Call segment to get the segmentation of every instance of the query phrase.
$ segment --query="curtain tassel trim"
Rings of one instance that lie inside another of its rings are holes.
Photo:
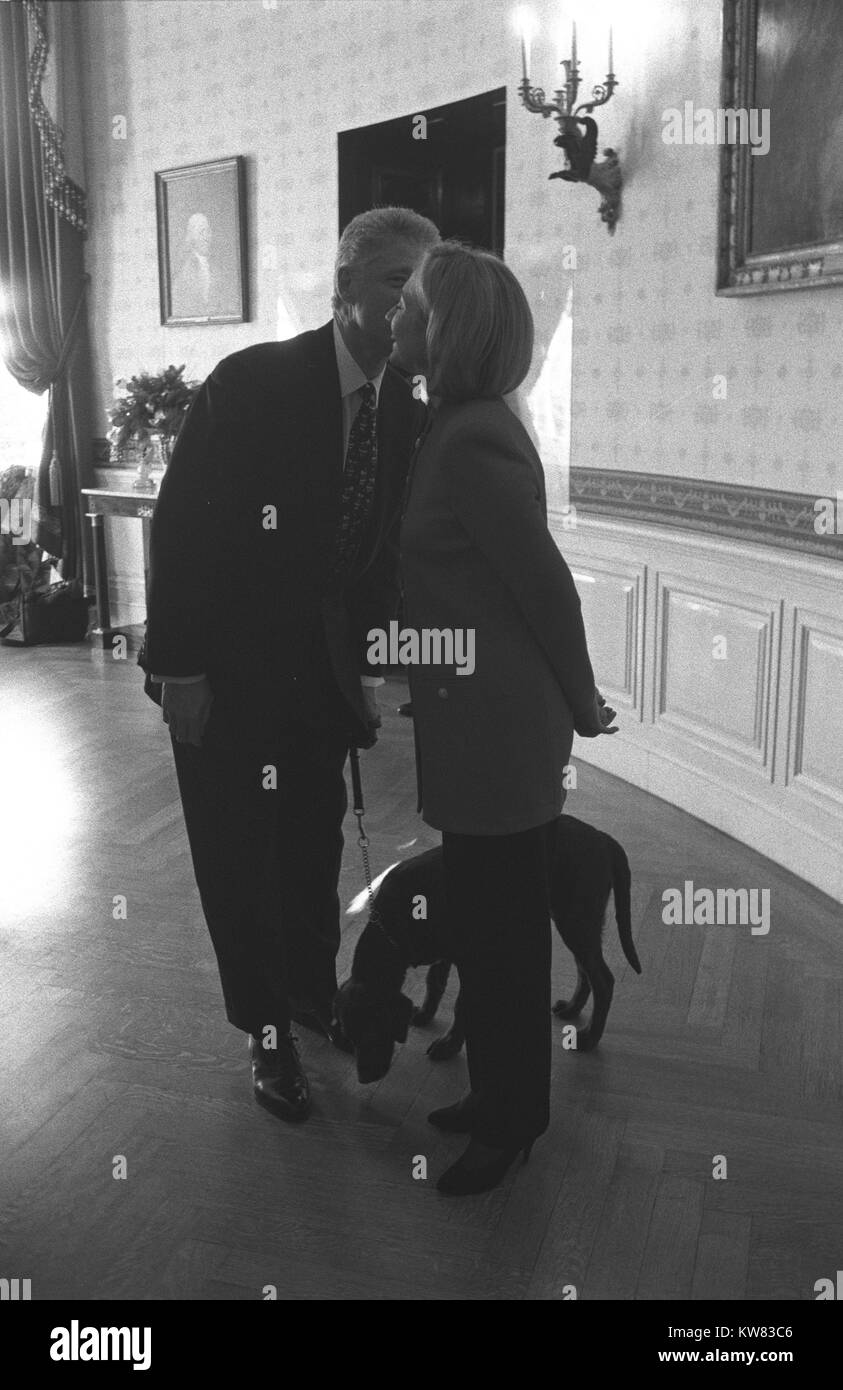
[[[50,507],[61,507],[62,499],[61,475],[59,462],[57,454],[54,449],[49,467],[49,481]]]
[[[49,51],[44,0],[24,0],[24,8],[31,31],[35,38],[28,65],[28,101],[30,112],[39,132],[42,152],[44,191],[47,201],[64,219],[81,232],[87,232],[87,201],[85,191],[68,177],[64,164],[63,133],[50,117],[41,94],[41,86]]]

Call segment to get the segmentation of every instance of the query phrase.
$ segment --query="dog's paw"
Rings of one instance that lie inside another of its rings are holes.
[[[587,1052],[593,1050],[597,1045],[599,1041],[599,1037],[593,1033],[590,1026],[587,1026],[577,1030],[576,1041],[576,1050],[580,1052]]]
[[[558,1000],[552,1007],[552,1013],[557,1017],[565,1019],[573,1018],[578,1016],[581,1010],[573,1001]]]
[[[462,1040],[453,1038],[447,1033],[431,1042],[427,1050],[427,1055],[434,1061],[444,1061],[450,1059],[458,1054],[462,1046]]]

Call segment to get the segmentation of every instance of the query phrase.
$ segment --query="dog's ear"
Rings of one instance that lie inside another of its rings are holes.
[[[414,1012],[414,1006],[411,1000],[401,992],[396,1002],[393,1017],[393,1034],[395,1041],[402,1043],[406,1042],[409,1024]]]

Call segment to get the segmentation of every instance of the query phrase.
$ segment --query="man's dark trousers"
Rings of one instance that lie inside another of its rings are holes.
[[[171,741],[196,880],[217,959],[227,1015],[233,1025],[258,1037],[269,1024],[283,1037],[290,1029],[290,1000],[308,1001],[328,1013],[337,987],[335,959],[340,939],[338,881],[343,847],[342,822],[348,804],[344,770],[349,736],[341,728],[317,728],[291,717],[279,742],[265,748],[237,748],[209,740],[197,746]]]

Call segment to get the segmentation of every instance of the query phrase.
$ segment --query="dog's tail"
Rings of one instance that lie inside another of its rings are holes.
[[[641,974],[641,965],[632,939],[631,918],[631,873],[626,853],[620,844],[609,836],[612,860],[613,887],[616,919],[623,951],[627,959],[637,973]]]

